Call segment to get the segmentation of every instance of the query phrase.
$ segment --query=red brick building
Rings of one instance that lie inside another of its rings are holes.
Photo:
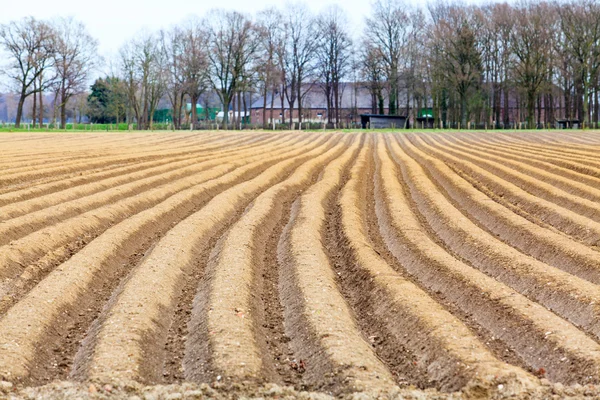
[[[378,99],[373,99],[369,89],[364,84],[342,83],[340,87],[339,116],[341,125],[360,125],[360,114],[377,113],[376,105]],[[298,122],[298,100],[291,111],[288,100],[278,92],[267,94],[266,105],[262,96],[253,102],[251,108],[251,124],[262,124],[265,113],[267,124],[272,124],[274,119],[275,124],[290,123],[290,115],[293,122]],[[325,123],[329,121],[335,122],[335,109],[328,110],[325,92],[321,84],[306,85],[306,93],[302,102],[302,122]],[[384,102],[387,106],[387,97]],[[387,107],[384,112],[388,113]],[[328,117],[331,112],[331,118]]]

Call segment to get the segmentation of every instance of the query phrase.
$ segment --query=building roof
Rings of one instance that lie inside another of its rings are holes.
[[[345,82],[340,84],[341,100],[340,108],[345,109],[352,109],[355,105],[359,109],[370,109],[372,105],[371,95],[367,86],[362,83],[356,83]],[[305,96],[302,106],[307,109],[327,109],[327,100],[325,94],[323,84],[316,83],[311,85],[309,84],[303,85],[308,92]],[[264,105],[264,97],[260,95],[257,100],[253,102],[251,109],[262,109]],[[274,109],[282,109],[282,104],[280,94],[276,93],[273,101]],[[267,108],[270,108],[273,94],[269,93],[267,96]],[[284,109],[289,109],[289,103],[284,95],[283,103]],[[399,104],[406,103],[406,94],[401,94]],[[384,95],[386,104],[387,107],[387,96]],[[293,108],[298,107],[297,100]]]

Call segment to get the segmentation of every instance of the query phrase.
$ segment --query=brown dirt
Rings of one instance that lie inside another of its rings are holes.
[[[472,133],[350,134],[242,132],[99,134],[0,134],[0,398],[253,398],[498,398],[529,399],[598,397],[600,362],[600,265],[597,245],[600,241],[600,132]],[[221,321],[209,316],[237,295],[245,306],[226,310]],[[343,222],[353,208],[342,204],[356,204],[360,224]],[[249,254],[241,261],[221,255]],[[435,324],[432,314],[455,328]],[[251,347],[236,349],[236,341]]]
[[[378,356],[385,361],[386,365],[390,370],[399,386],[414,385],[421,388],[430,387],[423,367],[418,365],[417,358],[402,344],[401,340],[391,333],[381,319],[376,318],[375,303],[371,297],[376,291],[374,285],[356,267],[356,262],[351,255],[341,224],[341,206],[336,202],[329,207],[330,211],[327,218],[325,241],[325,247],[338,276],[338,286],[355,312],[355,316],[364,336],[372,346]],[[378,254],[387,251],[377,234],[370,243]],[[372,188],[369,184],[369,191],[365,195],[365,203],[370,205],[370,211],[374,211],[372,206],[373,198]],[[371,161],[368,166],[368,172],[364,179],[369,182],[373,180],[374,169]],[[369,215],[368,225],[370,232],[376,225],[371,217],[375,215],[367,211]],[[342,180],[344,186],[349,178],[347,172]],[[334,198],[340,197],[337,192]]]

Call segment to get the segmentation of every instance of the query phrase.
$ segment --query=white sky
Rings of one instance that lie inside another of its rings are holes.
[[[212,8],[231,9],[252,14],[271,6],[284,7],[286,0],[230,0],[222,1],[190,0],[102,0],[91,2],[76,0],[25,0],[26,7],[17,5],[18,0],[0,0],[0,23],[4,23],[31,15],[37,19],[49,19],[59,16],[72,16],[84,23],[92,36],[99,40],[99,53],[106,61],[105,66],[96,75],[102,75],[108,71],[110,61],[116,59],[116,54],[123,43],[143,30],[153,31],[169,27],[182,21],[192,15],[202,16]],[[332,4],[337,4],[346,10],[354,37],[359,37],[363,26],[364,18],[369,15],[371,0],[301,0],[314,12],[318,12]],[[409,3],[425,5],[426,0],[404,0]],[[462,0],[467,3],[478,3],[478,0]]]
[[[284,7],[284,0],[229,0],[221,2],[217,1],[189,0],[102,0],[91,2],[76,0],[28,0],[25,7],[16,5],[16,0],[0,0],[0,24],[31,15],[38,19],[49,19],[56,16],[72,16],[84,23],[92,36],[98,39],[100,44],[99,51],[101,55],[108,59],[117,52],[120,46],[127,40],[143,29],[152,31],[168,27],[182,21],[190,15],[197,15],[201,17],[212,8],[233,9],[242,12],[254,13],[270,6]],[[351,27],[357,27],[360,32],[364,16],[368,15],[370,8],[370,0],[303,0],[316,13],[329,4],[338,4],[348,12]]]

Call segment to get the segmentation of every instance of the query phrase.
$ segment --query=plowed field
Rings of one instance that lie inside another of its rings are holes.
[[[600,132],[302,133],[218,132],[99,134],[0,134],[0,397],[123,397],[170,398],[260,396],[277,398],[343,396],[430,398],[535,398],[599,396],[600,370]]]

